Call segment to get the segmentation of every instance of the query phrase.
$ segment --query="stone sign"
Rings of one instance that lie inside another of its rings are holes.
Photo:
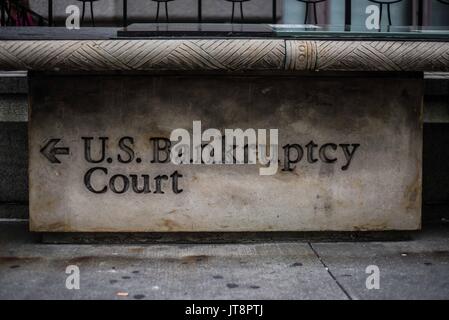
[[[95,232],[318,231],[410,230],[419,229],[421,220],[422,80],[414,78],[379,78],[292,76],[260,76],[82,75],[56,75],[35,73],[30,75],[30,128],[29,132],[30,220],[32,231],[51,232]],[[264,133],[271,146],[277,141],[276,148],[270,149],[271,160],[263,162],[261,146],[257,144],[253,155],[250,140],[255,137],[259,142]],[[187,132],[186,142],[198,148],[173,150],[179,145],[173,139],[174,132]],[[247,134],[241,145],[230,149],[225,142],[230,132]],[[203,137],[212,132],[225,136],[211,153],[212,141]],[[184,155],[184,162],[176,164],[172,157]],[[215,161],[209,163],[200,157],[209,154]],[[239,152],[245,161],[236,164]],[[195,138],[195,131],[202,133],[201,139]]]

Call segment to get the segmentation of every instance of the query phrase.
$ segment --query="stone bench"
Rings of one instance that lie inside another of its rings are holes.
[[[444,42],[396,41],[358,41],[262,39],[153,39],[115,40],[54,40],[42,41],[20,40],[0,41],[0,70],[30,70],[30,130],[29,134],[30,224],[32,231],[49,232],[162,232],[333,231],[417,230],[421,226],[422,126],[423,71],[448,71],[448,44]],[[180,128],[192,133],[194,121],[201,121],[203,129],[277,129],[279,136],[279,168],[274,175],[259,175],[260,164],[222,165],[190,164],[176,165],[169,161],[155,161],[154,153],[168,147],[160,145],[156,151],[151,139],[169,139],[173,130]],[[133,192],[133,180],[141,192]],[[146,178],[149,187],[145,193]]]

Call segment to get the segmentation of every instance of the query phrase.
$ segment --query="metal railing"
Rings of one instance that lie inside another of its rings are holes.
[[[24,6],[17,0],[0,0],[0,12],[1,16],[0,21],[1,26],[11,25],[14,18],[11,13],[14,9],[22,19],[28,15],[35,19],[39,25],[45,25],[54,26],[53,15],[53,0],[47,0],[48,10],[47,17],[44,17]],[[449,4],[449,0],[418,0],[417,3],[416,13],[411,11],[411,14],[417,16],[417,25],[422,27],[424,18],[425,4],[426,1],[437,1],[444,4]],[[345,0],[344,21],[349,31],[352,24],[352,8],[353,0]],[[128,26],[128,0],[122,0],[122,26]],[[197,0],[197,20],[200,24],[203,20],[203,0]],[[272,14],[271,23],[277,23],[277,0],[271,0],[272,4]],[[326,1],[325,0],[319,1],[315,0],[301,1],[302,2],[307,2],[309,3]],[[315,18],[316,20],[316,6],[314,6]],[[384,1],[377,1],[371,1],[376,3],[383,2]],[[391,18],[389,15],[389,22],[391,25]],[[399,2],[400,0],[392,2]]]

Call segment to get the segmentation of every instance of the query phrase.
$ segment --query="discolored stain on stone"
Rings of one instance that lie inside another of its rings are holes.
[[[251,289],[260,289],[260,286],[255,285],[251,285],[250,288]]]
[[[42,257],[30,257],[10,256],[1,256],[0,259],[0,265],[2,265],[21,266],[17,263],[30,263],[39,261],[43,259]]]
[[[91,263],[97,259],[97,257],[91,256],[82,256],[74,258],[68,260],[68,263],[74,265],[87,264]]]
[[[206,261],[206,260],[210,257],[206,255],[189,255],[191,256],[186,256],[181,258],[182,264],[189,264],[198,263]]]
[[[163,226],[166,230],[167,231],[172,231],[181,230],[182,228],[176,221],[168,219],[162,219],[163,225]]]
[[[228,283],[226,286],[231,289],[233,289],[239,287],[239,285],[234,283]]]
[[[299,262],[296,262],[292,264],[291,263],[290,267],[299,267],[303,266],[303,264]]]
[[[131,248],[127,249],[130,250],[128,251],[132,253],[136,253],[138,254],[143,252],[144,250],[144,248],[142,247],[134,247],[136,248]]]

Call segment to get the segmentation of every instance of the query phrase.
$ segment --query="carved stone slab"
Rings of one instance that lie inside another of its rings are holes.
[[[216,71],[239,72],[255,70],[276,71],[391,71],[449,71],[449,42],[403,41],[360,41],[300,40],[266,39],[146,39],[144,40],[84,40],[0,41],[0,70],[76,71]]]
[[[169,76],[125,75],[106,76],[86,75],[57,76],[32,74],[30,81],[30,205],[31,231],[70,232],[231,231],[408,230],[420,228],[421,212],[421,152],[422,146],[421,111],[422,83],[421,79],[373,78],[259,77],[211,76]],[[174,128],[192,130],[193,121],[201,121],[203,129],[279,129],[279,167],[276,175],[264,176],[259,175],[260,165],[199,165],[163,163],[165,142]]]

